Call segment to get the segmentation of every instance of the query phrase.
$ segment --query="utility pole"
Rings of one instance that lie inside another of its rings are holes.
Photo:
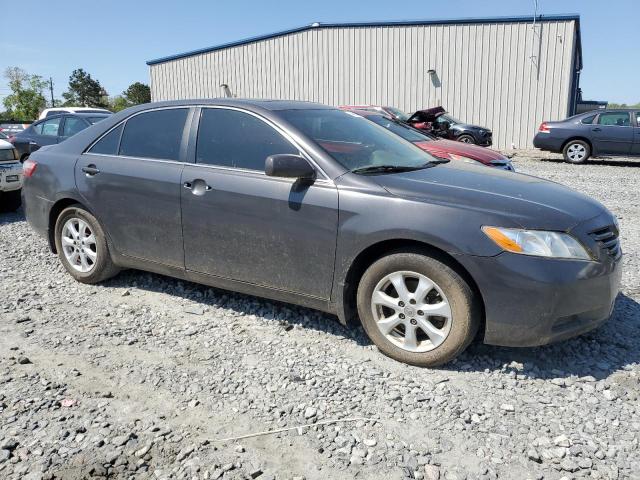
[[[52,77],[50,77],[49,82],[50,91],[51,99],[51,106],[54,107],[55,107],[55,103],[53,89],[53,84]]]

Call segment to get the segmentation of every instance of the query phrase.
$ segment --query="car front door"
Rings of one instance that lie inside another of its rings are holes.
[[[634,134],[634,130],[632,126],[629,112],[617,112],[613,111],[600,113],[596,122],[591,128],[592,136],[592,140],[597,154],[610,154],[625,155],[630,153],[632,148]]]
[[[185,260],[187,270],[328,300],[331,291],[338,219],[338,193],[335,185],[318,170],[318,178],[310,184],[292,179],[269,177],[264,174],[265,158],[271,154],[299,153],[299,149],[281,131],[261,117],[236,109],[203,107],[200,114],[194,164],[186,164],[182,176],[182,208]]]
[[[101,138],[76,162],[75,173],[77,187],[90,208],[102,224],[111,240],[114,247],[119,253],[140,259],[183,269],[184,260],[180,203],[181,185],[181,175],[186,155],[185,131],[190,110],[184,107],[152,110],[133,115]]]

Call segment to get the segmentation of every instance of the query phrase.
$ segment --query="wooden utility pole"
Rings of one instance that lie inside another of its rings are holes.
[[[55,107],[55,103],[53,89],[53,84],[52,77],[50,77],[49,81],[51,100],[51,106],[54,107]]]

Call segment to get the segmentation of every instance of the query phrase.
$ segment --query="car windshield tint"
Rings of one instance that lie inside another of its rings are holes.
[[[379,126],[354,113],[328,109],[318,109],[316,110],[293,110],[281,111],[280,115],[306,135],[312,139],[335,160],[349,170],[378,166],[419,167],[435,159],[409,142]]]
[[[86,117],[85,119],[91,123],[92,124],[94,124],[109,117],[105,116],[97,116],[95,117]]]
[[[380,115],[372,115],[370,116],[364,117],[392,132],[406,140],[412,142],[431,141],[431,138],[418,132],[411,128],[400,124],[390,119]]]
[[[400,120],[404,121],[408,121],[409,117],[409,115],[402,111],[396,108],[390,107],[386,107],[386,110]]]
[[[15,150],[12,148],[8,148],[10,149],[0,149],[0,161],[7,161],[16,160],[17,158],[15,154]]]
[[[447,122],[451,125],[454,125],[460,122],[454,118],[448,115],[444,114],[443,114],[436,119],[437,122]]]

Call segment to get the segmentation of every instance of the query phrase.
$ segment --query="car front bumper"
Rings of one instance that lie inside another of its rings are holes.
[[[486,324],[484,341],[488,344],[505,346],[524,347],[542,345],[576,336],[598,327],[610,317],[618,293],[621,276],[621,255],[616,259],[608,259],[603,262],[553,259],[505,253],[492,257],[477,257],[463,256],[459,259],[475,280],[484,300]]]
[[[0,192],[6,192],[18,190],[22,187],[23,173],[22,164],[18,161],[10,163],[4,163],[0,164]]]

